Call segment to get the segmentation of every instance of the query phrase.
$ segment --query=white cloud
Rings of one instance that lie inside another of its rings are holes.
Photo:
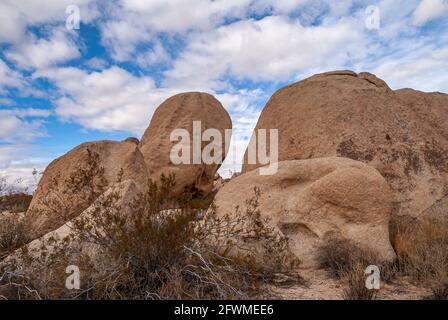
[[[109,53],[114,60],[119,61],[124,61],[131,58],[135,51],[138,43],[150,41],[154,38],[154,33],[137,22],[136,19],[131,18],[129,14],[123,13],[126,18],[118,20],[111,20],[106,22],[101,25],[101,39],[102,43],[109,51]]]
[[[153,44],[152,48],[143,53],[138,55],[137,58],[137,64],[141,67],[147,67],[151,66],[155,64],[165,63],[169,64],[171,62],[171,58],[170,56],[163,46],[160,41],[154,41]]]
[[[140,13],[141,17],[145,17],[145,22],[140,25],[145,25],[155,30],[167,32],[178,32],[182,33],[191,29],[197,29],[204,30],[221,23],[225,17],[241,17],[246,14],[247,8],[251,1],[247,0],[175,0],[167,1],[161,0],[155,1],[133,0],[122,0],[123,9],[135,13]]]
[[[99,72],[88,72],[75,68],[67,68],[51,69],[35,73],[35,77],[44,77],[54,82],[59,89],[60,96],[54,102],[56,106],[55,113],[63,120],[76,122],[87,128],[109,131],[120,130],[128,131],[140,134],[145,130],[156,107],[168,97],[178,92],[173,89],[156,88],[153,80],[148,77],[138,77],[119,67],[114,66]]]
[[[406,54],[400,54],[396,56],[384,58],[377,62],[377,67],[372,71],[377,75],[387,81],[390,86],[395,89],[406,87],[424,91],[435,91],[448,92],[448,75],[445,70],[448,70],[448,47],[444,48],[438,48],[433,45],[425,45],[414,47],[410,46],[413,50]]]
[[[165,33],[170,35],[179,34],[184,35],[192,31],[201,31],[211,29],[222,23],[225,18],[245,17],[250,0],[172,0],[168,1],[162,0],[145,1],[141,0],[120,0],[118,8],[116,5],[108,7],[107,14],[109,19],[101,25],[102,42],[110,51],[113,58],[118,61],[129,59],[134,55],[138,44],[144,42],[149,43],[156,42],[158,33]]]
[[[26,114],[26,111],[22,112],[18,112],[14,110],[0,109],[0,142],[3,143],[7,142],[26,141],[30,141],[36,138],[41,137],[46,135],[42,120],[28,120],[21,118],[30,116],[32,110],[28,110],[28,114]]]
[[[21,74],[18,72],[11,69],[4,61],[0,59],[0,94],[4,93],[4,92],[6,88],[22,88],[24,84],[24,81]]]
[[[5,1],[0,3],[0,42],[17,42],[21,40],[25,33],[26,26],[26,22],[22,15],[13,4],[13,2]]]
[[[85,62],[85,64],[88,68],[96,70],[100,70],[105,68],[108,64],[106,60],[97,57],[93,57]]]
[[[0,98],[0,107],[5,106],[12,106],[16,105],[16,102],[14,100],[7,98]]]
[[[98,11],[96,7],[95,0],[61,0],[39,1],[28,1],[2,0],[0,3],[0,43],[4,42],[11,43],[18,43],[23,41],[25,37],[27,27],[29,26],[53,23],[60,23],[60,27],[65,27],[65,22],[67,15],[65,11],[68,5],[75,5],[79,6],[81,13],[81,21],[85,23],[91,22],[94,18],[98,16]]]
[[[19,117],[30,117],[45,118],[50,116],[51,115],[51,111],[47,109],[26,108],[20,108],[22,109],[15,108],[17,109],[11,109],[10,111],[15,115]]]
[[[1,97],[0,104],[3,105],[10,105],[15,103],[12,100],[6,97],[10,89],[15,89],[17,97],[26,97],[30,96],[37,97],[45,97],[44,92],[38,89],[34,88],[27,77],[25,77],[19,72],[10,68],[1,58],[0,60],[0,95],[5,95],[5,97]]]
[[[33,35],[29,35],[26,41],[24,41],[6,52],[5,55],[9,60],[13,61],[22,68],[29,69],[33,68],[38,69],[45,68],[52,65],[65,62],[80,56],[80,53],[76,45],[63,30],[60,29],[53,32],[49,39],[39,38]]]
[[[298,21],[278,16],[270,16],[259,20],[246,20],[223,26],[219,28],[192,38],[186,49],[175,63],[173,69],[166,73],[168,85],[180,84],[186,81],[195,82],[200,86],[227,75],[242,79],[246,78],[271,81],[287,79],[311,66],[324,68],[329,66],[345,64],[348,60],[362,57],[365,53],[362,34],[351,24],[346,22],[329,26],[303,27]]]
[[[422,0],[416,9],[414,13],[414,23],[417,25],[421,25],[427,22],[440,17],[448,15],[448,0]]]

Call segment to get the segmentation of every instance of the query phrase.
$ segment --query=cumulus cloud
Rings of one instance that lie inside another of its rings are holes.
[[[3,94],[7,88],[23,88],[24,85],[24,81],[22,75],[18,72],[11,69],[4,61],[0,59],[0,94]]]
[[[95,57],[93,57],[85,62],[85,66],[91,69],[97,70],[101,70],[107,67],[108,64],[107,61],[101,58]]]
[[[120,61],[128,59],[134,55],[138,44],[142,42],[150,43],[157,40],[157,34],[162,33],[171,35],[178,34],[184,36],[189,32],[209,30],[222,23],[226,19],[244,17],[247,13],[247,9],[252,1],[248,0],[175,0],[168,1],[162,0],[147,1],[141,0],[121,0],[118,7],[114,5],[107,8],[109,19],[101,26],[102,42],[111,52],[113,59]]]
[[[111,20],[107,21],[101,25],[101,39],[102,43],[108,50],[112,58],[117,61],[124,61],[131,58],[134,54],[137,46],[140,42],[146,42],[151,41],[154,37],[154,33],[149,29],[139,24],[136,19],[131,18],[132,14],[126,14],[127,19]]]
[[[448,70],[448,48],[439,48],[434,45],[424,45],[419,47],[415,47],[414,50],[408,53],[379,60],[377,65],[372,71],[388,82],[391,87],[396,89],[406,87],[412,88],[423,91],[433,91],[448,92],[448,75],[445,70]]]
[[[148,67],[157,64],[171,64],[171,58],[169,54],[165,49],[160,41],[156,40],[158,41],[154,41],[152,48],[142,53],[137,56],[137,64],[141,67]]]
[[[45,130],[43,127],[43,121],[39,119],[27,120],[23,118],[33,116],[42,116],[35,112],[38,110],[29,109],[27,110],[16,110],[0,109],[0,143],[4,143],[22,141],[31,141],[39,137],[45,136]]]
[[[150,19],[146,19],[148,25],[157,30],[181,32],[194,28],[203,30],[215,25],[221,23],[224,18],[230,15],[234,17],[243,16],[246,12],[247,7],[251,1],[247,0],[220,0],[216,1],[206,0],[180,0],[164,1],[122,0],[123,9],[133,12],[139,12],[143,15],[151,17]]]
[[[33,35],[29,35],[27,41],[25,41],[5,52],[5,56],[10,60],[16,63],[19,67],[27,69],[38,69],[65,62],[80,56],[80,53],[77,46],[65,31],[57,30],[51,34],[50,39],[38,38]]]
[[[221,27],[193,38],[178,60],[174,62],[174,67],[166,73],[166,83],[170,85],[178,84],[188,81],[196,81],[200,86],[227,75],[242,79],[248,78],[256,80],[275,81],[288,79],[296,74],[313,66],[318,66],[323,68],[333,65],[343,65],[350,59],[361,58],[365,53],[362,34],[348,22],[329,26],[304,27],[298,21],[279,16],[269,16],[259,20],[245,20]]]
[[[94,18],[98,16],[98,11],[96,5],[95,0],[69,0],[47,1],[26,1],[4,0],[0,2],[0,43],[4,42],[9,43],[17,43],[21,42],[25,39],[27,27],[51,23],[52,24],[60,23],[61,28],[65,26],[65,22],[67,15],[65,11],[68,5],[77,5],[81,11],[81,21],[85,23],[91,22]]]
[[[46,96],[43,91],[37,88],[34,88],[28,77],[25,77],[22,73],[17,70],[13,69],[6,64],[1,58],[0,61],[0,95],[5,97],[0,97],[0,104],[5,106],[6,105],[12,105],[16,104],[9,96],[11,91],[14,91],[14,94],[18,97],[27,97],[31,96],[36,97],[44,97]]]
[[[173,89],[157,88],[151,78],[143,76],[138,77],[119,67],[114,66],[102,71],[89,72],[76,68],[58,68],[50,69],[36,73],[35,77],[45,77],[54,83],[58,88],[58,96],[54,101],[56,106],[55,112],[61,119],[78,123],[86,128],[107,131],[121,130],[136,133],[142,133],[148,124],[156,107],[165,99],[177,92]]]
[[[414,23],[417,25],[421,25],[427,22],[440,17],[448,15],[448,1],[444,0],[422,0],[418,6],[415,10],[414,15]]]

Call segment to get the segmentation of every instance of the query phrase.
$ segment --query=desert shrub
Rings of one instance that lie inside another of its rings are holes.
[[[1,260],[13,251],[29,241],[25,228],[22,217],[17,214],[7,213],[9,214],[0,215],[0,260]]]
[[[448,222],[442,218],[427,218],[422,221],[409,223],[409,219],[404,219],[399,222],[395,228],[394,245],[398,258],[398,263],[400,270],[403,274],[411,276],[414,280],[430,287],[434,293],[435,298],[442,296],[446,293],[446,283],[448,283]]]
[[[0,197],[0,212],[6,211],[14,213],[25,212],[28,208],[31,202],[32,198],[32,196],[28,194],[22,193],[13,193],[1,196]]]
[[[429,298],[436,300],[448,300],[448,282],[444,282],[438,281],[437,283],[433,285],[431,289],[432,293],[432,296]]]
[[[363,266],[363,270],[370,265],[376,265],[379,267],[385,264],[380,261],[380,260],[375,253],[369,250],[361,248],[351,241],[346,239],[328,239],[320,248],[318,254],[318,262],[321,268],[326,269],[330,274],[332,276],[336,278],[342,278],[356,266]]]
[[[291,274],[297,262],[289,251],[288,241],[262,220],[259,208],[260,191],[255,188],[253,197],[247,200],[247,210],[236,208],[233,215],[218,216],[214,204],[207,211],[198,209],[198,202],[191,201],[189,197],[173,197],[170,192],[175,184],[174,176],[162,177],[158,183],[150,181],[147,193],[137,196],[131,204],[124,206],[120,204],[120,190],[109,193],[96,201],[89,215],[79,217],[73,221],[71,235],[59,244],[43,243],[39,258],[25,252],[9,273],[14,281],[21,276],[30,290],[37,290],[40,298],[115,299],[237,299],[257,296],[263,284],[273,281],[278,273]],[[79,265],[82,277],[82,289],[78,291],[65,290],[65,267],[71,264]],[[45,270],[45,278],[41,277],[39,272],[17,274],[13,272],[21,264],[31,264],[33,269]]]
[[[13,271],[3,271],[0,275],[0,300],[36,300],[40,300],[41,298],[38,291],[34,289],[29,286],[29,280],[20,273],[20,270],[15,270]]]
[[[380,270],[382,280],[389,280],[392,276],[392,264],[382,262],[375,253],[367,249],[361,248],[351,241],[346,239],[342,239],[328,238],[318,252],[318,262],[320,266],[329,272],[332,277],[346,281],[346,286],[343,291],[342,295],[345,300],[372,300],[376,298],[377,293],[377,289],[368,289],[366,286],[366,277],[365,270],[370,265],[376,265]]]
[[[18,191],[19,189],[7,184],[5,178],[0,178],[0,213],[6,211],[15,213],[20,212],[25,212],[28,208],[32,198],[32,196],[28,194]]]
[[[364,272],[365,266],[359,262],[353,264],[348,268],[342,272],[342,276],[347,282],[347,287],[343,291],[342,296],[344,300],[372,300],[376,299],[377,294],[378,290],[372,289],[368,289],[366,286],[366,276]]]

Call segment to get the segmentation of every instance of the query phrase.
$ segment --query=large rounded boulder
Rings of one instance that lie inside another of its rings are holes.
[[[261,216],[267,219],[268,223],[290,239],[292,252],[302,261],[304,267],[316,265],[320,247],[333,239],[349,240],[361,248],[373,252],[383,261],[392,261],[395,257],[389,238],[389,222],[392,206],[393,195],[386,181],[376,169],[361,162],[345,158],[332,157],[315,159],[283,161],[278,163],[277,173],[273,175],[259,175],[256,170],[245,173],[230,181],[216,194],[215,201],[218,216],[232,215],[236,212],[246,212],[248,205],[255,202],[249,200],[255,187],[259,189],[258,208]]]
[[[145,160],[149,176],[154,181],[159,180],[162,174],[166,175],[175,174],[176,184],[174,194],[186,192],[193,194],[206,195],[213,189],[214,177],[226,154],[226,129],[230,130],[233,124],[227,112],[218,100],[209,94],[198,92],[189,92],[175,95],[169,98],[160,105],[155,112],[148,127],[143,136],[140,143],[140,148]],[[209,163],[201,156],[203,151],[211,143],[216,145],[215,151],[210,154],[220,160]],[[190,149],[188,160],[181,163],[173,162],[171,156],[173,150],[177,150],[176,155],[185,156],[180,148],[185,152],[186,148]],[[214,132],[220,134],[220,139],[215,140],[209,136],[203,136],[204,131],[215,128]],[[185,139],[179,138],[178,133],[186,133]],[[200,157],[195,159],[195,155]]]
[[[130,180],[134,182],[140,192],[145,192],[148,179],[144,160],[135,139],[127,139],[122,142],[109,141],[107,140],[83,143],[51,163],[44,172],[25,217],[30,234],[31,239],[35,239],[60,227],[77,216],[86,209],[102,194],[110,187],[123,181]]]
[[[407,89],[392,91],[384,81],[369,73],[356,73],[349,71],[336,71],[316,75],[278,90],[270,99],[262,112],[255,129],[278,129],[278,161],[339,156],[361,161],[374,167],[383,175],[394,192],[395,200],[395,211],[399,214],[408,214],[419,217],[426,209],[448,194],[448,95],[439,93],[425,93]],[[246,151],[243,173],[262,166],[259,162],[247,163],[248,155]]]

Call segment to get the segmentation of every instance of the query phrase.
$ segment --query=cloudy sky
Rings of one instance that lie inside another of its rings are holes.
[[[383,79],[393,88],[412,87],[420,90],[448,92],[448,0],[386,0],[380,1],[348,0],[344,1],[316,0],[120,0],[113,1],[86,0],[0,0],[0,176],[12,181],[23,177],[22,186],[32,182],[31,173],[33,169],[43,170],[49,162],[82,142],[101,139],[123,139],[130,136],[140,137],[150,120],[155,108],[167,97],[183,91],[204,91],[214,94],[230,113],[234,126],[233,142],[237,150],[243,150],[260,112],[270,95],[278,88],[318,72],[340,69],[371,72]],[[221,171],[235,170],[238,166],[230,164]],[[76,24],[78,12],[80,18],[79,29]]]

